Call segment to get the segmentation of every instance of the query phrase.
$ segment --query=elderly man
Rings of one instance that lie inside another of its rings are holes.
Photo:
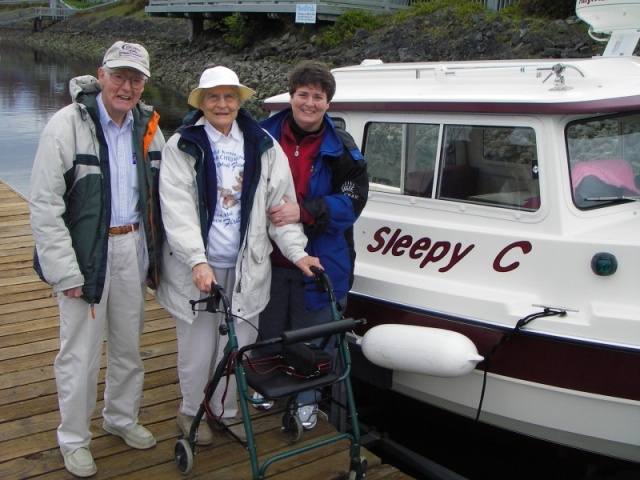
[[[154,436],[137,422],[144,372],[139,352],[140,335],[143,329],[146,285],[155,286],[162,233],[156,188],[161,152],[165,142],[158,125],[159,114],[139,101],[150,73],[148,52],[141,45],[118,41],[106,51],[97,79],[90,75],[73,78],[69,84],[73,103],[55,114],[43,131],[32,171],[30,203],[31,221],[36,243],[34,265],[41,278],[52,285],[57,295],[60,314],[60,349],[54,364],[61,418],[57,436],[66,469],[77,477],[89,477],[98,471],[88,447],[92,436],[89,429],[97,398],[97,382],[105,331],[107,338],[107,368],[103,412],[103,430],[120,437],[132,448],[145,449],[155,446]]]

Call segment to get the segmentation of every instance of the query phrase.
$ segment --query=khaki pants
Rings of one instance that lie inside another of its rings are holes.
[[[60,350],[54,362],[54,371],[57,385],[61,422],[57,430],[58,443],[63,451],[69,451],[88,446],[92,436],[89,428],[97,400],[97,383],[104,337],[106,332],[107,344],[107,366],[105,384],[103,418],[110,425],[118,428],[129,429],[138,422],[138,413],[143,385],[144,370],[139,351],[140,335],[144,325],[144,310],[146,295],[145,279],[140,278],[138,255],[140,236],[139,230],[126,234],[109,237],[108,258],[105,284],[101,302],[94,305],[95,318],[92,318],[90,307],[84,300],[69,298],[60,293],[58,299],[60,314]]]

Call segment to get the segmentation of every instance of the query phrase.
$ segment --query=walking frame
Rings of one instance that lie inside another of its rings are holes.
[[[223,358],[217,366],[213,377],[207,386],[204,399],[192,422],[188,437],[182,435],[175,444],[174,457],[178,470],[183,474],[188,474],[193,468],[198,426],[204,415],[212,416],[209,404],[214,391],[221,380],[226,381],[226,376],[233,370],[237,384],[238,395],[247,441],[245,446],[249,452],[253,480],[262,480],[266,478],[266,470],[272,463],[345,439],[350,443],[349,480],[361,480],[366,477],[367,457],[360,456],[361,438],[350,377],[351,361],[345,334],[367,320],[349,318],[341,319],[330,279],[323,270],[312,266],[317,288],[329,296],[333,321],[325,324],[283,332],[281,336],[258,341],[239,349],[229,301],[221,286],[214,284],[208,297],[198,300],[191,300],[192,309],[196,310],[198,304],[205,303],[205,311],[224,314],[225,322],[220,325],[220,333],[228,336]],[[347,415],[351,420],[351,432],[337,432],[334,436],[269,457],[260,466],[248,404],[258,404],[270,400],[287,399],[282,421],[282,433],[293,443],[300,439],[303,429],[297,410],[297,395],[305,391],[327,387],[338,383],[342,384],[345,394]],[[332,368],[325,373],[307,377],[293,374],[289,368],[271,368],[261,371],[253,364],[265,364],[254,356],[250,361],[245,353],[254,351],[259,354],[261,348],[277,345],[284,347],[291,345],[299,345],[313,340],[322,339],[321,346],[325,346],[333,335],[335,339],[336,347]],[[254,399],[249,392],[249,386],[264,398]]]

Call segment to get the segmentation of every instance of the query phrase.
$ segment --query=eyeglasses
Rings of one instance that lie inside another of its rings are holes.
[[[206,93],[203,97],[204,101],[215,103],[219,103],[223,98],[225,103],[234,103],[238,101],[239,97],[237,94],[231,93],[220,94],[212,93]]]
[[[143,89],[147,81],[147,77],[133,76],[128,76],[116,71],[108,71],[110,77],[114,84],[119,85],[123,85],[128,79],[133,90],[138,90]]]

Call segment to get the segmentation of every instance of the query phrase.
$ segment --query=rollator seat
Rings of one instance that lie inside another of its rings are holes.
[[[245,375],[249,386],[264,396],[271,399],[279,399],[288,397],[305,391],[330,385],[337,382],[340,377],[336,372],[329,372],[321,376],[306,378],[300,378],[289,374],[284,370],[277,370],[265,374],[256,372],[249,366],[245,366]]]
[[[335,365],[332,370],[316,377],[303,378],[290,374],[286,368],[277,368],[279,364],[279,358],[271,357],[272,361],[271,366],[268,359],[261,359],[259,355],[260,347],[271,346],[275,344],[288,345],[299,343],[350,331],[355,328],[359,321],[352,318],[346,318],[320,325],[282,332],[282,336],[253,344],[240,350],[243,351],[254,350],[254,359],[243,363],[247,384],[265,397],[273,399],[285,398],[305,391],[334,384],[341,379],[340,372],[335,372]]]

